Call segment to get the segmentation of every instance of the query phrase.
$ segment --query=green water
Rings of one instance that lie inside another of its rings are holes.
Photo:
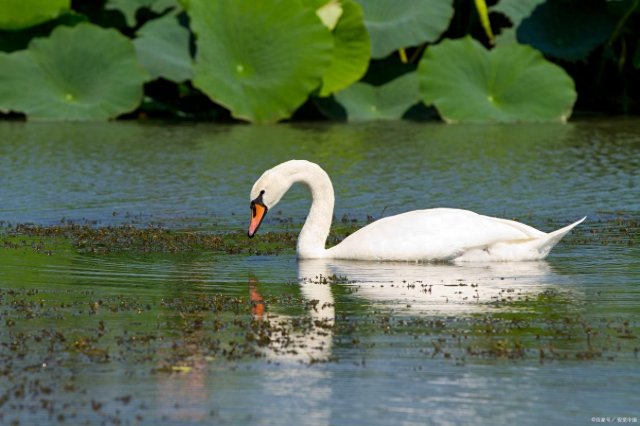
[[[89,124],[32,124],[0,122],[0,219],[3,223],[0,247],[0,424],[325,424],[591,424],[593,417],[640,417],[640,339],[640,123],[621,120],[571,123],[567,125],[450,126],[401,122],[348,125],[324,124],[257,126],[176,125],[127,123]],[[589,219],[555,248],[545,262],[459,266],[353,262],[297,262],[290,242],[275,254],[251,255],[251,246],[301,228],[310,201],[304,188],[294,188],[269,215],[256,238],[247,241],[235,234],[247,231],[250,187],[263,170],[293,157],[321,163],[333,179],[336,195],[336,238],[371,219],[418,208],[449,206],[520,220],[548,231],[587,215]],[[53,236],[16,234],[15,224],[30,223],[52,227],[69,221],[96,227],[159,224],[175,234],[234,235],[235,250],[180,247],[164,252],[127,249],[126,242],[112,247],[82,244],[75,233]]]

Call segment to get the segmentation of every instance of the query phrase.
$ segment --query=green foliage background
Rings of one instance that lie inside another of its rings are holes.
[[[564,121],[576,110],[594,113],[637,114],[640,110],[640,0],[134,0],[0,0],[0,114],[6,118],[23,117],[32,120],[97,120],[138,117],[238,120],[263,123],[291,120],[321,119],[360,120],[438,117],[448,122]]]

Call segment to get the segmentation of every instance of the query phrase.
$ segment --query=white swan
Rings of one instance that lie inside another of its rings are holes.
[[[516,261],[543,259],[556,244],[574,227],[586,218],[551,233],[545,233],[527,225],[514,221],[484,216],[465,210],[446,208],[418,210],[383,218],[358,230],[333,247],[325,250],[325,244],[330,230],[334,205],[334,191],[329,177],[321,167],[314,163],[303,160],[290,160],[266,171],[255,183],[250,194],[252,216],[248,232],[249,237],[253,238],[268,210],[274,207],[293,184],[299,182],[307,185],[311,190],[312,202],[308,216],[298,238],[297,252],[300,259],[336,259],[390,261]]]

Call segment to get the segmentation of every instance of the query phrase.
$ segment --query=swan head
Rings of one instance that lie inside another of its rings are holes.
[[[248,237],[253,237],[257,231],[265,216],[268,210],[272,208],[277,204],[287,191],[291,185],[291,183],[286,174],[281,171],[281,165],[266,171],[254,184],[250,194],[251,219],[248,232]]]

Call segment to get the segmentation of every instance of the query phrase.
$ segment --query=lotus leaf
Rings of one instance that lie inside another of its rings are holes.
[[[55,28],[60,25],[74,26],[81,22],[87,22],[87,17],[83,15],[71,12],[61,14],[58,18],[21,30],[8,30],[6,31],[0,30],[0,51],[9,52],[26,49],[33,38],[41,37],[48,37]]]
[[[275,122],[289,117],[307,98],[310,92],[319,87],[322,78],[331,61],[333,46],[331,34],[317,16],[314,9],[296,0],[190,0],[188,11],[193,29],[197,36],[197,54],[194,69],[194,85],[202,90],[211,98],[229,109],[234,117],[257,122]]]
[[[589,0],[568,1],[564,0],[549,0],[536,8],[530,16],[522,21],[517,30],[517,38],[520,43],[528,44],[548,55],[562,59],[575,61],[586,59],[593,49],[607,40],[613,31],[615,24],[615,19],[609,14],[605,1]]]
[[[501,13],[510,19],[514,27],[518,27],[522,20],[527,17],[541,4],[545,2],[545,0],[500,0],[497,4],[491,7],[489,11]]]
[[[342,4],[343,12],[333,32],[334,45],[333,56],[331,64],[322,77],[322,85],[319,96],[327,96],[332,93],[342,90],[361,78],[365,73],[369,64],[371,46],[368,34],[365,26],[361,7],[354,0],[344,0]]]
[[[9,30],[15,30],[30,27],[49,20],[57,18],[61,13],[70,9],[71,0],[0,0],[0,29]]]
[[[384,119],[400,119],[409,108],[419,102],[418,78],[415,72],[409,72],[381,86],[375,86],[365,83],[356,83],[335,95],[337,101],[345,108],[349,121]]]
[[[560,67],[547,61],[539,52],[528,46],[514,44],[499,46],[488,52],[479,42],[467,37],[462,39],[446,40],[439,44],[428,48],[419,65],[420,87],[422,98],[427,105],[433,104],[446,122],[503,122],[526,121],[567,121],[576,98],[573,80]]]
[[[133,41],[139,60],[153,78],[163,77],[174,82],[182,82],[192,78],[192,61],[189,49],[189,39],[190,35],[188,29],[180,25],[176,17],[172,15],[167,16],[147,22],[137,33],[138,37]]]
[[[373,58],[383,58],[395,50],[428,42],[436,41],[448,27],[454,11],[453,6],[453,0],[359,0],[364,10],[365,23],[371,37]]]
[[[141,8],[147,8],[157,13],[161,13],[169,8],[178,6],[178,0],[108,0],[105,6],[106,9],[119,10],[124,16],[128,26],[133,27],[136,25],[136,17],[137,11]]]
[[[135,109],[142,99],[143,84],[148,76],[138,63],[130,40],[115,30],[107,30],[85,22],[72,28],[64,26],[56,28],[47,39],[33,39],[28,49],[7,54],[0,53],[0,104],[0,110],[23,112],[31,119],[50,120],[105,120]]]
[[[512,27],[502,29],[500,34],[495,39],[495,44],[500,45],[509,44],[518,42],[516,38],[516,30],[522,20],[530,15],[537,6],[545,2],[545,0],[500,0],[497,4],[489,8],[490,12],[496,12],[504,15],[510,20],[513,25]]]

